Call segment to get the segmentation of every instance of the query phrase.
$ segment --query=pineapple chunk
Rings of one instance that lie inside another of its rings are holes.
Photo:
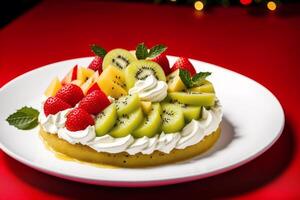
[[[126,90],[125,77],[124,73],[115,67],[113,66],[108,66],[101,74],[101,76],[109,77],[110,80],[112,80],[112,82],[120,86],[124,89]]]
[[[168,89],[169,92],[183,91],[185,88],[186,90],[186,88],[179,75],[179,70],[176,70],[167,77]]]
[[[142,109],[144,112],[145,113],[147,114],[150,113],[151,109],[152,111],[152,102],[150,101],[141,101],[141,105]]]
[[[98,71],[96,71],[88,80],[81,85],[81,88],[84,94],[86,95],[87,92],[92,86],[96,81],[99,76]]]
[[[127,95],[127,91],[118,84],[114,82],[113,81],[110,76],[107,76],[107,74],[103,72],[107,70],[104,70],[100,76],[98,77],[97,81],[98,85],[104,93],[108,96],[110,96],[114,98],[118,98],[122,96]]]
[[[82,67],[78,68],[77,76],[77,80],[81,81],[83,83],[87,81],[95,72],[94,70]]]
[[[57,92],[62,86],[62,85],[59,79],[57,78],[59,77],[55,77],[51,82],[47,89],[46,90],[44,94],[48,97],[50,97],[55,96]]]

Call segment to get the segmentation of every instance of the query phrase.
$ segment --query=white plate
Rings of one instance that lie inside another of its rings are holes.
[[[221,173],[239,166],[253,159],[263,153],[277,140],[281,133],[284,125],[284,114],[281,105],[271,92],[258,83],[242,75],[214,65],[194,60],[191,61],[197,69],[212,72],[210,79],[215,85],[216,92],[224,108],[224,118],[222,124],[222,136],[215,146],[203,155],[184,162],[155,167],[135,169],[111,168],[101,168],[75,162],[61,160],[55,157],[52,152],[48,151],[44,146],[38,135],[38,129],[27,131],[21,131],[9,125],[5,120],[11,113],[25,105],[33,106],[39,109],[39,101],[45,89],[55,75],[61,78],[76,64],[86,66],[93,58],[80,58],[51,64],[24,74],[5,85],[0,91],[0,146],[5,153],[28,166],[52,175],[72,180],[94,184],[114,186],[149,186],[171,184],[203,178]],[[169,56],[172,65],[176,57]]]

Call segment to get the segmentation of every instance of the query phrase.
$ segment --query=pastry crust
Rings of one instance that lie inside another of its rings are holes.
[[[221,132],[220,126],[216,131],[209,135],[204,138],[203,140],[196,144],[188,147],[184,149],[174,149],[168,154],[156,151],[149,155],[139,153],[135,155],[130,155],[125,152],[113,154],[109,153],[102,152],[98,152],[91,148],[80,144],[71,144],[64,140],[59,138],[56,134],[50,134],[40,129],[40,134],[42,138],[50,148],[57,152],[78,160],[87,162],[92,163],[109,165],[121,167],[133,168],[142,167],[153,166],[176,162],[188,159],[203,153],[213,146],[216,142],[220,136]]]

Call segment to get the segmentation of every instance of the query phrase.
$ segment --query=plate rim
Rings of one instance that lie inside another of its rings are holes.
[[[234,74],[242,77],[248,80],[257,84],[261,87],[272,96],[273,101],[277,103],[280,112],[280,116],[282,121],[280,129],[276,135],[270,143],[262,148],[259,152],[253,153],[246,158],[234,163],[229,163],[229,165],[225,167],[207,172],[203,174],[195,174],[177,177],[163,178],[159,178],[148,180],[114,180],[106,179],[88,178],[74,174],[70,175],[71,174],[61,173],[57,171],[49,169],[46,167],[37,163],[27,160],[22,157],[11,151],[0,141],[0,149],[9,156],[14,159],[30,167],[42,172],[62,178],[75,181],[91,184],[112,186],[127,187],[137,187],[154,186],[170,184],[186,182],[208,177],[220,174],[231,170],[239,167],[249,162],[258,157],[268,150],[279,138],[282,134],[285,126],[285,115],[284,110],[281,104],[274,94],[266,87],[253,79],[246,76],[237,72],[233,71],[222,66],[199,60],[191,58],[189,58],[191,62],[196,62],[203,63],[210,66],[221,69]],[[89,56],[90,57],[81,57],[58,61],[41,66],[28,71],[16,77],[5,84],[0,88],[0,93],[15,82],[24,77],[29,75],[35,71],[43,70],[44,69],[63,62],[70,62],[81,59],[81,60],[90,59],[94,58]],[[168,58],[178,58],[178,56],[167,55]]]

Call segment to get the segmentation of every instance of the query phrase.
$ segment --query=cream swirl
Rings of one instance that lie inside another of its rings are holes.
[[[45,116],[42,111],[39,121],[43,129],[48,132],[53,134],[58,133],[58,137],[62,138],[72,144],[78,143],[89,146],[98,152],[116,153],[125,152],[131,155],[134,155],[138,153],[147,154],[152,154],[155,150],[166,153],[170,153],[174,149],[183,149],[199,142],[206,136],[214,132],[218,127],[222,119],[222,108],[218,101],[217,101],[215,106],[208,110],[203,107],[202,113],[202,117],[199,121],[193,120],[183,128],[181,132],[171,133],[165,134],[164,132],[151,138],[145,136],[141,138],[135,139],[130,134],[124,137],[118,138],[114,138],[108,134],[100,137],[96,137],[94,126],[89,126],[83,130],[74,132],[67,130],[64,124],[66,120],[66,116],[70,109],[58,113],[54,115]]]
[[[72,144],[74,144],[79,143],[84,145],[88,144],[88,142],[92,141],[96,136],[95,131],[95,127],[93,126],[89,126],[83,130],[77,131],[70,131],[66,128],[60,128],[58,131],[58,137],[67,141]]]
[[[141,100],[145,101],[158,102],[163,100],[167,95],[167,91],[168,87],[166,82],[157,80],[153,75],[149,75],[145,80],[138,80],[133,87],[129,90],[129,94],[132,94],[137,93],[139,96]]]

